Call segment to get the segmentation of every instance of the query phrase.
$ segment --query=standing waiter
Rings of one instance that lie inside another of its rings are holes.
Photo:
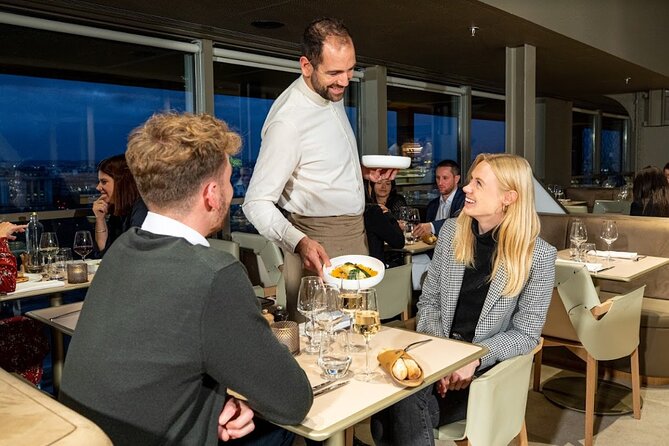
[[[261,149],[245,199],[243,210],[248,219],[262,235],[280,245],[284,252],[284,275],[286,284],[287,308],[292,319],[297,319],[296,300],[301,276],[308,271],[321,273],[323,263],[328,266],[330,257],[348,254],[368,254],[363,220],[364,202],[363,174],[373,180],[394,176],[395,171],[363,171],[360,166],[355,136],[346,115],[342,100],[356,64],[354,44],[348,30],[340,20],[326,18],[314,21],[306,29],[303,36],[300,63],[302,75],[287,88],[275,101],[263,126]],[[289,214],[286,219],[276,204]]]

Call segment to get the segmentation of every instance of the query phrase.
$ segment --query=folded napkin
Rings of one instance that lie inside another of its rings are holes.
[[[15,292],[21,292],[52,288],[57,287],[61,287],[65,286],[65,282],[56,280],[47,280],[49,281],[28,282],[17,284]],[[14,293],[8,293],[10,295]]]
[[[578,266],[586,266],[589,272],[594,273],[602,270],[606,268],[603,264],[599,263],[586,263],[569,260],[557,259],[555,263]]]
[[[632,260],[636,258],[638,253],[634,252],[633,252],[610,251],[610,253],[612,258],[628,259]],[[599,250],[595,251],[595,256],[600,257],[607,257],[607,254],[609,251],[604,251]]]

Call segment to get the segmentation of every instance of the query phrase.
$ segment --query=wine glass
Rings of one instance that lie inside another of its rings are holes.
[[[342,321],[345,315],[342,309],[342,301],[339,297],[340,290],[336,285],[329,283],[324,284],[322,289],[324,304],[324,310],[314,315],[314,322],[323,330],[332,333],[334,326],[341,321]]]
[[[50,272],[51,265],[53,256],[58,252],[59,248],[58,240],[57,236],[55,232],[43,232],[40,239],[40,250],[47,258],[47,262],[46,271]]]
[[[354,331],[364,336],[365,340],[365,369],[356,373],[356,379],[363,381],[371,381],[376,377],[377,373],[372,369],[370,369],[369,359],[370,347],[369,345],[371,337],[379,331],[380,327],[380,320],[377,303],[376,289],[372,288],[358,291],[361,296],[358,308],[355,313],[354,322]]]
[[[420,222],[420,215],[418,209],[414,208],[408,208],[406,212],[406,221],[404,229],[405,239],[406,244],[414,244],[417,238],[413,235],[413,231]]]
[[[82,261],[85,261],[85,257],[93,250],[93,240],[90,231],[86,230],[80,230],[75,233],[73,245],[73,249],[76,253],[82,257]]]
[[[324,332],[321,338],[319,357],[317,363],[323,372],[322,377],[330,381],[344,378],[349,374],[348,370],[352,360],[351,354],[348,350],[348,332],[344,330],[333,330],[335,331]]]
[[[348,316],[350,320],[349,331],[349,352],[355,352],[362,351],[363,346],[354,344],[352,342],[353,321],[355,317],[355,313],[358,308],[362,296],[359,290],[341,289],[338,296],[341,302],[341,309],[344,314]]]
[[[581,244],[587,240],[587,232],[586,227],[583,221],[579,219],[574,219],[571,226],[570,235],[570,241],[574,243],[576,246],[577,260],[580,261],[580,248]]]
[[[616,223],[614,220],[604,220],[602,226],[601,230],[600,237],[607,245],[607,264],[610,264],[611,260],[611,244],[618,239],[618,231]]]
[[[324,289],[323,283],[321,278],[317,276],[307,276],[302,278],[298,294],[297,310],[307,318],[305,325],[305,333],[310,340],[304,350],[307,354],[317,354],[319,351],[318,345],[316,344],[315,337],[316,328],[314,324],[314,316],[325,309],[323,288]]]

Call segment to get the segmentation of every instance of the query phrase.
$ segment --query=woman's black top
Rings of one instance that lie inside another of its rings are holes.
[[[398,219],[400,214],[400,208],[406,206],[407,206],[406,199],[401,195],[396,193],[390,195],[386,203],[386,206],[395,219]]]
[[[384,242],[388,244],[390,247],[398,249],[404,247],[405,240],[404,235],[397,221],[390,212],[383,212],[379,205],[373,204],[368,204],[365,209],[364,214],[364,222],[370,255],[384,262]]]
[[[493,259],[497,244],[493,236],[496,228],[483,234],[478,234],[478,223],[474,220],[472,227],[476,240],[473,268],[467,267],[464,273],[458,301],[451,327],[450,337],[456,339],[472,342],[482,309],[489,290]]]
[[[108,234],[106,243],[104,249],[98,253],[102,257],[116,239],[122,234],[132,227],[141,227],[145,219],[148,212],[146,205],[140,197],[133,205],[130,214],[122,216],[109,215],[107,222],[107,230]]]

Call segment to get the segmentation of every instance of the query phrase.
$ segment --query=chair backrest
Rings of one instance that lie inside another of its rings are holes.
[[[283,265],[283,255],[279,247],[261,235],[249,233],[237,232],[236,231],[231,233],[232,240],[239,244],[240,248],[248,249],[253,251],[257,258],[260,280],[265,287],[277,285],[280,279],[281,273],[280,265]]]
[[[583,345],[589,354],[597,360],[612,360],[630,355],[639,344],[639,336],[640,318],[644,286],[624,295],[620,295],[612,298],[613,302],[607,313],[599,319],[595,318],[590,310],[594,306],[599,304],[594,285],[585,267],[566,265],[556,265],[556,286],[579,340]]]
[[[412,264],[406,264],[399,266],[386,269],[382,281],[375,286],[377,294],[379,313],[381,319],[388,319],[402,313],[406,312],[412,296],[412,285],[411,280]]]
[[[531,369],[534,352],[514,357],[501,362],[479,377],[472,381],[468,403],[465,435],[473,446],[506,446],[518,435],[522,428],[524,422]]]
[[[208,238],[208,243],[209,241],[211,247],[222,251],[227,252],[234,256],[238,261],[240,257],[239,246],[236,242],[232,241],[224,240],[220,239]]]
[[[577,214],[588,213],[588,210],[586,205],[563,205],[563,206],[567,211],[570,214]]]
[[[593,214],[617,213],[620,214],[629,215],[630,211],[631,203],[630,201],[616,200],[595,200],[593,207]]]

